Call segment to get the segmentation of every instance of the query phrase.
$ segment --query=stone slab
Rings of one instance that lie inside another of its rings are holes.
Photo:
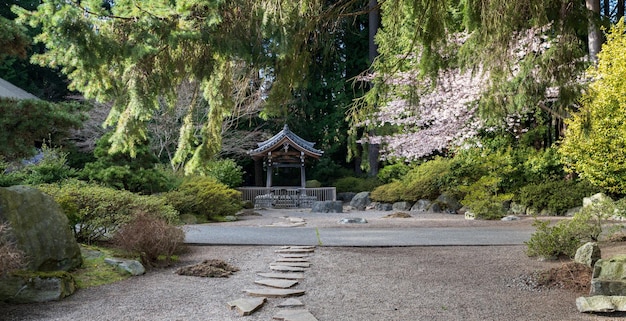
[[[275,271],[290,272],[303,272],[307,269],[302,267],[297,267],[281,265],[270,265],[270,269]]]
[[[277,253],[310,253],[314,252],[314,248],[290,248],[288,249],[280,249],[274,251]]]
[[[298,284],[298,281],[293,280],[279,279],[267,279],[263,280],[255,280],[254,283],[275,288],[282,288],[284,289],[292,287],[297,284]]]
[[[304,279],[304,274],[302,273],[258,273],[258,275],[265,278],[286,279],[293,280],[297,280]]]
[[[303,307],[304,305],[300,300],[293,298],[289,298],[284,301],[278,304],[277,307],[282,308],[288,308]]]
[[[262,225],[265,227],[297,227],[304,226],[307,224],[304,222],[277,222],[275,223],[270,224],[266,225]]]
[[[273,318],[274,320],[283,321],[318,321],[308,310],[300,309],[295,310],[280,310]]]
[[[309,256],[308,254],[304,253],[287,253],[283,254],[279,254],[279,257],[284,258],[302,258],[300,259],[308,258]]]
[[[260,289],[248,289],[244,290],[248,295],[256,297],[277,298],[282,298],[294,296],[301,296],[305,294],[305,290],[289,289],[262,288]]]
[[[251,314],[259,308],[265,303],[266,299],[265,297],[258,297],[256,298],[241,298],[227,303],[231,310],[237,308],[240,315],[243,316],[247,316]]]
[[[302,267],[306,268],[310,267],[311,264],[307,262],[278,262],[274,263],[270,263],[270,266],[281,266],[298,267]]]
[[[288,246],[282,246],[281,249],[315,249],[316,246],[310,245],[292,245]]]
[[[282,258],[278,258],[274,261],[279,262],[308,262],[310,261],[306,258],[286,258],[280,257]]]

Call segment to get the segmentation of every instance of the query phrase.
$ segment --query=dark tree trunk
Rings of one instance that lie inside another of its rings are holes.
[[[588,26],[588,34],[589,56],[590,61],[597,63],[597,55],[601,48],[602,41],[600,28],[599,24],[600,8],[600,0],[586,0],[586,6],[589,11]]]
[[[380,23],[380,17],[377,0],[370,0],[369,5],[369,48],[369,55],[370,65],[374,61],[378,54],[377,46],[374,40],[376,34],[378,30]],[[377,176],[379,168],[378,162],[380,147],[378,144],[370,144],[368,148],[369,176]]]

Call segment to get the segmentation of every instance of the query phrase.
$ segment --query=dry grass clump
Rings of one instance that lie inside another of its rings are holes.
[[[122,226],[115,234],[113,240],[118,247],[131,253],[139,255],[141,261],[146,267],[163,266],[170,265],[175,255],[183,252],[185,248],[184,243],[184,233],[182,229],[173,225],[162,219],[146,213],[138,213],[132,221]]]
[[[585,265],[574,262],[570,262],[557,267],[536,273],[537,285],[550,288],[560,288],[572,291],[578,293],[589,293],[592,275],[592,269]]]
[[[21,268],[26,264],[26,260],[25,256],[23,252],[16,248],[15,244],[9,239],[9,232],[10,228],[8,224],[0,224],[0,277],[4,276],[8,273],[14,270]]]
[[[200,263],[193,265],[182,267],[176,270],[175,273],[182,275],[190,276],[209,277],[227,277],[231,275],[235,272],[239,271],[239,268],[230,265],[222,260],[214,259],[209,259],[203,261]]]
[[[409,214],[405,212],[398,212],[390,214],[384,216],[383,218],[409,218],[413,217]]]

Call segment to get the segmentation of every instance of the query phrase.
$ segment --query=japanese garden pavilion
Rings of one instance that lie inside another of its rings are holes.
[[[305,140],[293,133],[286,124],[281,131],[266,141],[258,143],[258,147],[247,152],[255,161],[255,187],[245,187],[241,188],[244,200],[254,202],[255,207],[309,207],[313,201],[330,200],[336,200],[335,188],[306,188],[306,162],[310,159],[317,160],[323,155],[323,151],[314,148],[314,143]],[[276,168],[300,168],[300,186],[286,186],[278,187],[273,185],[272,177]],[[265,187],[261,187],[264,173],[266,171]]]

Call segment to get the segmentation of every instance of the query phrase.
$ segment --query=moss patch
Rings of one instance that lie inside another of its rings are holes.
[[[120,256],[115,250],[99,247],[82,245],[83,253],[87,252],[92,254],[83,257],[83,265],[78,269],[72,272],[77,284],[78,288],[87,288],[112,283],[126,279],[130,277],[129,273],[124,273],[112,266],[104,262],[105,257]],[[93,255],[94,251],[100,252],[104,255]]]

